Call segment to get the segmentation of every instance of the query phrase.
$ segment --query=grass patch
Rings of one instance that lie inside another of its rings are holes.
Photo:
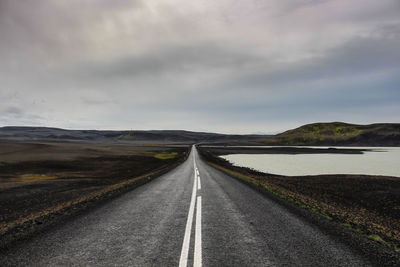
[[[15,182],[35,182],[48,180],[57,179],[58,177],[53,175],[37,174],[24,174],[19,176],[11,178],[10,181]]]
[[[153,156],[156,158],[161,159],[172,159],[178,156],[178,153],[176,152],[161,152],[163,153],[159,153]]]
[[[379,236],[375,234],[372,234],[368,236],[368,238],[376,241],[381,243],[385,243],[385,241]]]
[[[343,226],[355,232],[366,235],[366,233],[365,233],[359,228],[354,227],[354,226],[348,223],[339,223]]]
[[[352,226],[348,223],[342,223],[341,225],[347,228],[352,229]]]

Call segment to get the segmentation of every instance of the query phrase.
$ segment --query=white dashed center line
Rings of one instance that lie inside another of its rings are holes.
[[[198,185],[197,189],[200,190],[201,190],[201,185],[200,176],[197,177],[198,181]]]
[[[197,267],[202,266],[202,234],[201,215],[201,205],[202,201],[201,196],[197,196],[197,204],[196,219],[195,238],[194,258],[194,266]]]
[[[190,239],[193,221],[197,190],[201,190],[201,184],[200,180],[199,171],[196,165],[195,154],[193,154],[194,174],[194,179],[191,200],[187,220],[181,254],[179,263],[179,267],[186,267],[187,265],[189,253],[190,243]],[[201,221],[201,207],[202,203],[201,196],[197,196],[196,218],[195,233],[194,256],[194,265],[192,266],[198,267],[202,266],[202,242],[201,244],[202,235],[201,228],[202,230]],[[195,153],[195,149],[193,145],[193,153]]]

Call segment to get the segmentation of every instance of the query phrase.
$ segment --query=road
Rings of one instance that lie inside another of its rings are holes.
[[[35,237],[0,257],[0,266],[236,266],[367,266],[371,265],[343,244],[275,202],[245,185],[204,163],[194,147],[188,160],[178,167],[163,176],[66,223],[54,229]]]

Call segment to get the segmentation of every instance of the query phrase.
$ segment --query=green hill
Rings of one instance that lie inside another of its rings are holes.
[[[348,145],[371,146],[400,146],[400,124],[392,124],[388,123],[365,125],[361,125],[349,124],[341,122],[333,122],[331,123],[318,123],[308,124],[295,129],[289,130],[266,139],[260,139],[260,142],[266,145]]]

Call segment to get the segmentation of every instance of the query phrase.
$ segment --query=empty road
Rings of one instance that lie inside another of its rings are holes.
[[[355,254],[345,245],[332,238],[317,227],[291,213],[285,208],[252,189],[202,162],[194,147],[190,156],[186,162],[163,176],[66,223],[39,236],[35,237],[0,257],[0,266],[236,266],[367,266],[371,264]]]

